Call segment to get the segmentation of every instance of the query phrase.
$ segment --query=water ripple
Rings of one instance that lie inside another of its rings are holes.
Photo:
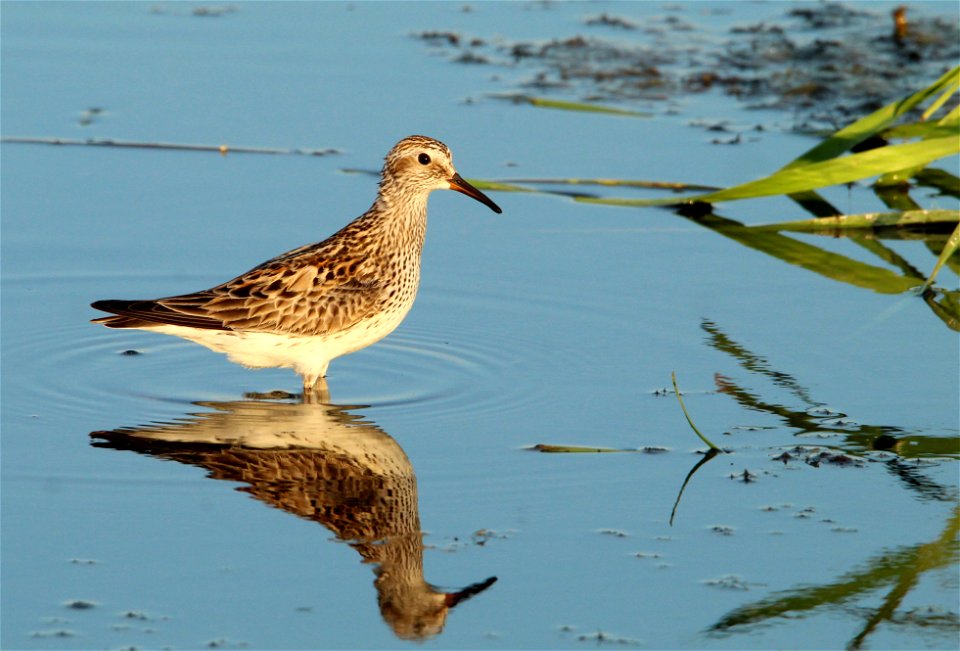
[[[573,305],[557,297],[545,297],[542,291],[520,291],[514,284],[468,292],[452,287],[432,287],[422,294],[411,316],[396,333],[368,349],[332,362],[329,384],[334,402],[422,412],[430,417],[528,409],[547,402],[550,383],[564,378],[572,361],[592,354],[576,340],[557,339],[557,333],[588,332],[616,326],[616,317],[598,305]],[[45,283],[73,296],[73,305],[45,318],[45,328],[27,324],[4,334],[4,370],[8,381],[14,376],[26,400],[20,400],[21,408],[34,411],[52,403],[72,413],[101,413],[105,403],[148,398],[171,409],[198,400],[234,399],[245,391],[275,389],[264,386],[275,381],[242,369],[190,342],[136,331],[107,331],[89,324],[86,319],[94,314],[77,310],[76,295],[87,295],[103,278],[6,278],[7,296]],[[297,390],[299,383],[291,371],[275,371],[286,389]],[[152,276],[145,285],[160,285]]]

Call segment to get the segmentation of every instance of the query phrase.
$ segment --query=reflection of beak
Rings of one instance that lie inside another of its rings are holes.
[[[473,584],[456,593],[446,593],[445,598],[445,605],[451,609],[460,603],[484,591],[497,581],[497,577],[491,577],[483,581]]]
[[[455,173],[448,181],[450,185],[450,189],[460,192],[486,205],[499,215],[503,211],[492,200],[461,177],[459,173]]]

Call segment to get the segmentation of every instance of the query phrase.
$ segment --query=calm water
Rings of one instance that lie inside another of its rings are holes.
[[[446,141],[464,177],[610,177],[731,184],[766,174],[808,148],[812,141],[774,128],[737,147],[715,146],[696,120],[790,121],[780,113],[750,111],[717,93],[680,98],[642,121],[541,110],[487,98],[532,74],[529,69],[454,64],[412,33],[445,29],[492,40],[567,38],[584,30],[583,17],[609,11],[652,22],[680,14],[706,43],[738,24],[783,16],[784,4],[719,5],[478,3],[468,13],[459,3],[244,3],[209,6],[223,15],[196,16],[190,3],[4,3],[3,18],[3,135],[343,150],[327,157],[232,155],[134,149],[8,145],[3,146],[2,647],[11,649],[218,648],[720,648],[789,647],[954,648],[957,634],[957,525],[958,339],[921,299],[911,295],[885,295],[841,283],[754,251],[666,211],[605,208],[544,195],[495,193],[502,217],[456,193],[434,193],[418,303],[402,326],[382,343],[331,364],[331,406],[306,405],[270,391],[297,391],[299,379],[287,370],[247,371],[198,346],[149,333],[108,331],[89,324],[93,299],[165,296],[212,285],[284,250],[324,237],[370,206],[376,182],[344,168],[376,169],[392,143],[418,132]],[[678,491],[703,450],[666,388],[675,370],[699,428],[733,453],[712,459],[691,478],[670,524]],[[786,199],[722,206],[724,216],[751,223],[806,217]],[[883,243],[924,274],[936,260],[922,240]],[[883,207],[868,190],[825,192],[842,211],[863,212]],[[538,454],[527,449],[537,443],[643,450],[624,454]],[[874,265],[883,264],[868,251],[845,240],[795,238]],[[497,582],[448,610],[444,595],[495,577]],[[955,200],[919,193],[921,203],[955,208]],[[938,283],[956,289],[958,277],[945,267]],[[860,5],[883,14],[894,5]]]

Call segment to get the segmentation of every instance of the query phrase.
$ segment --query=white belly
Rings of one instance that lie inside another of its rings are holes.
[[[198,343],[214,351],[226,354],[231,361],[253,368],[271,368],[278,367],[291,368],[304,377],[304,384],[311,384],[325,375],[330,361],[338,357],[361,349],[378,341],[394,330],[402,321],[412,304],[411,300],[404,309],[382,313],[373,318],[363,320],[351,327],[339,332],[312,336],[299,336],[277,333],[212,330],[170,325],[157,326],[142,329],[176,336]]]

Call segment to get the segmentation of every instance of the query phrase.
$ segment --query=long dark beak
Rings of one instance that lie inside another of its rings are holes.
[[[465,180],[457,173],[449,179],[450,189],[460,192],[483,203],[496,213],[501,214],[502,212],[501,208],[488,197]]]

